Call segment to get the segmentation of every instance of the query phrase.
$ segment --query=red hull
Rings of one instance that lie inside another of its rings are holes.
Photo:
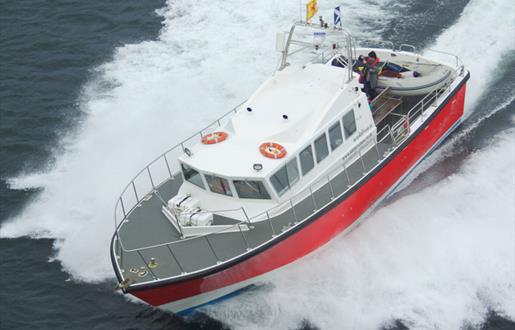
[[[459,121],[463,114],[466,86],[464,82],[459,89],[447,102],[427,126],[423,129],[399,152],[384,166],[343,201],[326,212],[311,223],[278,243],[255,255],[228,268],[207,276],[175,283],[131,291],[130,293],[152,305],[157,306],[218,289],[244,281],[273,270],[292,262],[310,253],[350,226],[394,185]]]

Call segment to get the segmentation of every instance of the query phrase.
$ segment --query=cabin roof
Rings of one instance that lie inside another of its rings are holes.
[[[295,155],[303,145],[312,140],[317,129],[324,124],[325,115],[336,97],[340,94],[344,85],[344,77],[345,71],[330,65],[318,64],[311,64],[304,66],[290,66],[278,72],[264,83],[248,100],[243,107],[222,130],[229,134],[228,138],[220,143],[209,145],[204,145],[200,143],[193,148],[193,153],[191,157],[183,156],[182,160],[194,167],[205,172],[232,177],[266,177],[284,162],[264,157],[259,150],[260,144],[264,142],[275,142],[284,146],[287,151],[287,156],[281,160],[286,160]],[[263,163],[263,170],[259,172],[253,170],[253,163]],[[248,112],[247,107],[253,111]]]

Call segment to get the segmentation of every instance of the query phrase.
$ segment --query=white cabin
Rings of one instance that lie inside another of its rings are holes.
[[[244,207],[250,217],[269,209],[294,195],[342,163],[342,159],[358,145],[375,143],[376,129],[365,94],[361,92],[357,77],[346,82],[346,71],[328,64],[288,65],[262,84],[224,128],[216,130],[229,134],[226,140],[215,144],[204,144],[200,142],[190,150],[190,156],[184,154],[179,159],[185,180],[178,195],[189,195],[199,200],[201,209],[215,212],[222,209],[235,209]],[[259,146],[265,142],[278,143],[286,149],[286,156],[280,159],[267,158],[260,153]]]

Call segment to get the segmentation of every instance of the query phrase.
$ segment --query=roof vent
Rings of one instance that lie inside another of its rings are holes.
[[[254,163],[253,165],[253,169],[258,172],[262,170],[263,169],[263,165],[260,163]]]
[[[284,114],[282,116],[283,119],[287,120],[288,119],[288,115]]]

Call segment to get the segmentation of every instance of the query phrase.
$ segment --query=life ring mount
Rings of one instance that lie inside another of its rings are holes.
[[[277,143],[273,142],[265,142],[260,145],[259,149],[262,155],[268,158],[277,159],[283,158],[287,153],[285,148],[281,145]]]
[[[209,144],[207,145],[214,144],[215,144],[223,141],[227,139],[228,135],[228,133],[224,132],[213,132],[202,137],[201,142],[204,144]]]

